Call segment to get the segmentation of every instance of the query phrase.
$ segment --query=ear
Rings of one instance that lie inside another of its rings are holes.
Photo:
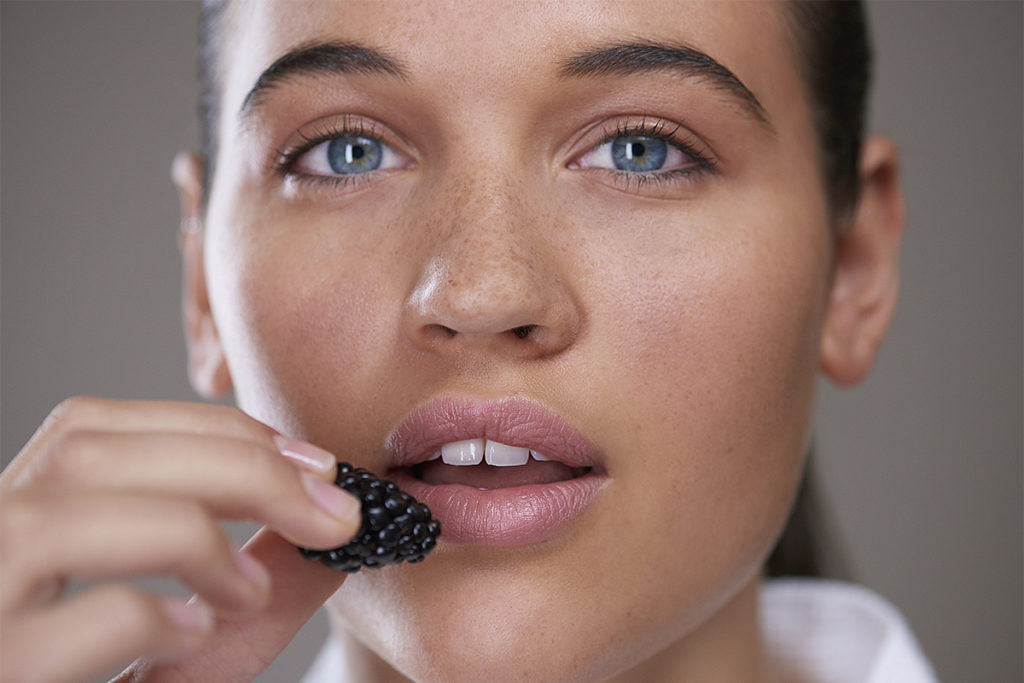
[[[865,142],[861,157],[860,172],[861,194],[851,222],[841,228],[836,237],[833,281],[820,350],[821,370],[839,385],[854,385],[868,374],[892,317],[899,289],[899,252],[906,212],[899,174],[898,152],[892,142],[885,138],[873,137]]]
[[[204,232],[202,202],[203,192],[203,162],[196,153],[182,152],[175,157],[172,167],[172,177],[179,193],[182,219],[179,234],[179,241],[183,262],[183,320],[189,356],[189,375],[192,386],[199,394],[208,399],[220,397],[231,389],[232,382],[209,302],[204,263]]]

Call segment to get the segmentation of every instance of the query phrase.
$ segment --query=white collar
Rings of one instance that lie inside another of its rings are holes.
[[[774,666],[788,679],[827,683],[935,683],[938,679],[900,613],[889,603],[868,589],[851,584],[815,579],[778,579],[765,581],[761,596],[761,622],[767,651]]]

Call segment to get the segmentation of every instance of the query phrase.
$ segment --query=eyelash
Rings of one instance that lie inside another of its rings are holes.
[[[696,135],[680,133],[682,126],[677,124],[668,131],[669,124],[664,121],[648,122],[644,120],[634,124],[620,123],[613,129],[607,130],[601,140],[587,150],[585,154],[620,137],[639,136],[662,140],[674,147],[693,161],[693,165],[665,171],[638,172],[607,169],[598,169],[610,174],[629,191],[638,191],[650,184],[661,186],[682,182],[692,182],[702,175],[712,175],[717,173],[718,160]],[[366,181],[377,173],[327,176],[296,171],[295,165],[302,156],[320,144],[344,136],[357,136],[382,140],[376,126],[347,115],[340,121],[332,121],[321,125],[309,132],[297,131],[302,142],[276,150],[273,168],[277,174],[295,181],[333,189],[350,188]]]
[[[373,124],[368,125],[361,119],[345,115],[341,121],[333,121],[321,124],[307,133],[301,130],[296,133],[302,142],[275,150],[276,160],[272,168],[277,174],[295,181],[332,189],[349,188],[366,181],[366,176],[375,176],[376,172],[360,174],[326,176],[296,171],[295,166],[301,157],[320,144],[345,136],[356,136],[382,140],[381,136]]]
[[[662,120],[651,122],[643,120],[634,124],[620,123],[613,129],[607,131],[599,142],[588,149],[584,154],[588,154],[593,150],[620,137],[639,136],[661,140],[674,147],[688,157],[694,162],[692,166],[664,171],[639,172],[605,169],[595,169],[604,171],[615,177],[617,181],[625,184],[630,191],[637,191],[652,183],[659,186],[680,182],[693,182],[702,175],[713,175],[718,173],[718,160],[701,140],[693,133],[681,133],[682,125],[676,124],[668,131],[669,123]]]

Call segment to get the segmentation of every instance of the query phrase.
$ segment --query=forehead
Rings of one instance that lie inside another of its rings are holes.
[[[469,0],[378,2],[317,0],[281,2],[239,0],[229,5],[222,35],[221,69],[225,110],[236,111],[263,70],[297,46],[317,42],[352,42],[379,50],[407,66],[409,85],[440,89],[458,87],[463,98],[475,92],[481,97],[515,97],[558,75],[558,68],[566,59],[599,45],[643,41],[683,44],[703,51],[735,73],[770,110],[785,107],[788,98],[799,97],[795,65],[781,5],[772,1],[688,2],[677,0],[586,1],[528,0]]]

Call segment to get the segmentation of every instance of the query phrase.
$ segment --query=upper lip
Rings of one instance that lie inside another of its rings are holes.
[[[404,418],[398,426],[390,432],[385,441],[386,461],[393,468],[410,467],[427,460],[446,443],[481,437],[508,445],[528,448],[571,467],[599,468],[602,464],[599,453],[579,432],[554,412],[533,399],[521,395],[495,399],[479,400],[465,398],[445,397],[434,399],[420,406]]]

